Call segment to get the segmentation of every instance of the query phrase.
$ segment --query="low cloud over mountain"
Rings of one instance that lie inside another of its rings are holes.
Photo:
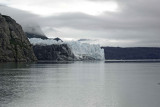
[[[159,37],[160,32],[159,30],[160,26],[160,22],[159,20],[160,16],[160,12],[158,11],[160,8],[158,5],[160,1],[156,0],[149,1],[143,0],[137,0],[133,1],[129,0],[82,0],[86,3],[105,3],[108,1],[116,3],[118,7],[117,7],[116,11],[104,11],[99,14],[95,15],[90,14],[86,12],[80,11],[69,11],[71,12],[62,11],[48,15],[45,16],[38,13],[36,15],[34,11],[23,11],[18,9],[12,8],[14,3],[13,1],[11,4],[7,3],[2,3],[6,5],[0,6],[0,13],[9,15],[17,20],[20,24],[24,25],[29,24],[36,24],[40,25],[43,30],[47,35],[49,31],[49,37],[54,37],[58,36],[61,38],[74,38],[78,39],[82,38],[91,39],[97,39],[101,45],[118,46],[126,46],[124,47],[131,46],[160,46],[160,35]],[[39,3],[28,1],[31,5],[31,8],[35,3],[35,7],[40,5]],[[60,2],[54,2],[56,3],[51,5],[54,9],[54,5],[58,4]],[[63,2],[65,9],[66,2],[60,1]],[[43,2],[44,8],[45,4],[47,5],[48,3]],[[58,9],[55,5],[55,9],[58,12]],[[57,32],[61,32],[58,35]],[[73,5],[77,3],[72,3]],[[7,6],[12,6],[8,8]],[[103,40],[105,42],[100,42]],[[47,7],[51,7],[50,5]],[[51,2],[56,1],[54,0]]]

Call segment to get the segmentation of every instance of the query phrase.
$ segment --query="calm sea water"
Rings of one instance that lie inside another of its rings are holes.
[[[29,64],[23,63],[6,63],[0,64],[0,107],[160,107],[160,63],[116,63],[94,62],[66,62],[56,63],[50,62],[46,63],[40,62],[42,63],[33,63]]]

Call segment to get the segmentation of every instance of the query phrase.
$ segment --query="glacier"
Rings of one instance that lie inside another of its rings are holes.
[[[104,57],[104,49],[101,49],[100,45],[98,44],[94,44],[82,43],[79,41],[67,41],[61,42],[63,41],[57,41],[53,39],[43,39],[45,40],[38,38],[30,38],[29,40],[32,45],[50,45],[54,44],[58,45],[63,44],[67,44],[68,46],[71,50],[75,56],[77,60],[102,60],[106,59]]]

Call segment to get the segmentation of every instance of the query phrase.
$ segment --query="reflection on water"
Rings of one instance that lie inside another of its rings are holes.
[[[91,62],[46,62],[42,62],[34,63],[6,63],[0,64],[0,107],[159,107],[160,103],[159,101],[160,97],[160,86],[158,85],[160,82],[160,68],[159,63],[106,63],[97,61]]]

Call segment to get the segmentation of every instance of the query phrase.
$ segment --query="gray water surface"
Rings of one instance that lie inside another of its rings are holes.
[[[108,63],[102,62],[96,61],[98,62],[77,62],[43,63],[33,63],[29,64],[23,63],[6,63],[0,64],[0,107],[160,107],[160,63]]]

